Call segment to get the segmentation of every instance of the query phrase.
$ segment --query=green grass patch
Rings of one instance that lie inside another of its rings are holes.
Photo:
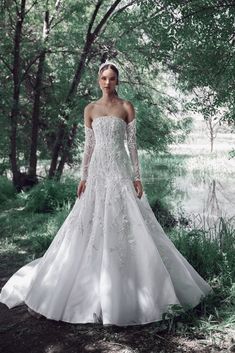
[[[0,176],[0,206],[9,200],[10,200],[15,198],[17,194],[15,189],[13,186],[12,182],[7,178],[3,176]]]

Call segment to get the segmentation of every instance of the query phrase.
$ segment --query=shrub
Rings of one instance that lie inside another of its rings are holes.
[[[171,231],[171,238],[177,248],[190,263],[200,274],[203,277],[207,279],[223,274],[224,279],[228,271],[234,282],[235,278],[235,251],[234,246],[235,236],[235,232],[234,228],[221,218],[216,226],[216,229],[210,229],[206,230],[202,228],[198,228],[186,229],[186,227],[178,227]]]
[[[2,176],[0,176],[0,202],[1,204],[9,200],[10,199],[15,198],[16,194],[16,190],[13,185],[11,181],[6,177]]]
[[[77,185],[76,181],[72,179],[66,178],[63,182],[59,182],[54,180],[46,180],[35,186],[29,191],[26,204],[26,210],[33,212],[44,212],[42,213],[52,212],[64,206],[67,202],[73,203],[76,199],[76,189]]]

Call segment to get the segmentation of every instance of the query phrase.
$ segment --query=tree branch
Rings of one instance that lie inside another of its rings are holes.
[[[231,7],[235,7],[235,3],[233,4],[224,4],[212,6],[202,7],[197,10],[187,14],[184,16],[180,18],[175,21],[174,25],[185,20],[186,19],[195,15],[201,13],[205,11],[215,10],[219,10],[221,8]]]
[[[122,0],[116,0],[110,7],[108,11],[106,13],[102,19],[96,27],[93,33],[92,34],[93,37],[95,38],[101,30],[104,25],[115,9],[121,1]]]
[[[30,69],[33,65],[39,58],[41,54],[40,52],[36,57],[32,59],[26,68],[22,76],[21,81],[22,82],[23,82],[26,76]]]
[[[92,29],[94,23],[98,12],[101,5],[102,5],[103,1],[104,0],[98,0],[97,4],[96,5],[95,9],[90,20],[88,27],[87,33],[87,37],[91,35]]]
[[[37,4],[38,0],[35,0],[29,8],[29,9],[25,11],[25,15],[27,15],[36,4]]]
[[[112,16],[113,19],[116,15],[117,15],[124,11],[124,10],[132,5],[138,1],[136,0],[132,0],[131,2],[115,11],[114,12]]]
[[[50,29],[52,24],[55,18],[55,15],[59,13],[60,12],[60,8],[62,1],[63,0],[57,0],[55,6],[55,12],[52,16],[49,22],[49,27]],[[57,23],[57,24],[61,22],[61,21]],[[55,26],[51,27],[54,28]]]

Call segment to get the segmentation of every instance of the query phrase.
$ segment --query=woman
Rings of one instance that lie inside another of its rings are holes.
[[[52,319],[75,323],[97,322],[106,325],[117,325],[122,326],[142,324],[161,320],[171,305],[179,305],[184,308],[195,307],[212,289],[179,252],[164,232],[151,209],[142,187],[136,142],[136,122],[134,109],[131,103],[119,98],[116,91],[119,71],[116,65],[110,62],[106,62],[99,67],[99,84],[102,91],[102,98],[87,105],[84,112],[85,134],[85,142],[80,182],[77,191],[78,197],[70,213],[56,235],[43,257],[39,258],[24,266],[12,276],[2,289],[0,300],[10,308],[23,303],[27,305],[31,312]],[[129,159],[124,143],[126,139],[129,152]]]
[[[100,66],[99,73],[99,78],[98,82],[103,93],[102,98],[97,101],[93,103],[88,104],[85,108],[84,113],[84,121],[86,127],[92,128],[92,123],[95,117],[106,116],[110,116],[119,117],[124,120],[128,124],[135,118],[135,114],[133,105],[129,102],[118,97],[117,93],[115,88],[118,83],[119,72],[116,66],[111,63],[109,65],[107,62]],[[132,161],[136,161],[136,168],[135,172],[138,173],[135,177],[134,185],[137,192],[139,199],[143,193],[143,188],[140,179],[138,160],[137,155],[134,155]],[[84,174],[78,188],[78,197],[80,197],[81,193],[85,191],[86,179]],[[88,165],[86,169],[88,169]]]

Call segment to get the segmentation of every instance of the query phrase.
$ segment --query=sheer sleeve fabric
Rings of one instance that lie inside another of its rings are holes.
[[[95,143],[95,137],[93,129],[88,127],[85,124],[85,139],[84,150],[81,168],[81,180],[87,180],[88,174],[88,170],[92,154],[94,149]]]
[[[138,156],[137,148],[136,133],[136,121],[135,117],[132,121],[127,124],[126,132],[127,140],[127,144],[131,160],[134,174],[134,179],[135,181],[140,180],[140,172]]]

